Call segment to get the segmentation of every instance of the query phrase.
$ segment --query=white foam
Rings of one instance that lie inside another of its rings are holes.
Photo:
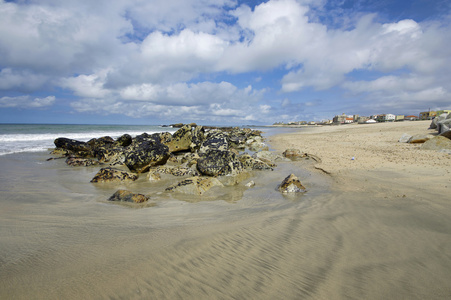
[[[116,139],[126,133],[133,137],[142,134],[142,131],[95,131],[91,132],[72,132],[50,133],[22,134],[0,134],[0,155],[4,155],[9,154],[25,152],[35,152],[46,151],[50,148],[55,148],[54,141],[56,138],[63,137],[86,142],[94,138],[97,138],[105,136],[109,136]],[[147,131],[148,134],[162,132],[162,130],[158,131]]]

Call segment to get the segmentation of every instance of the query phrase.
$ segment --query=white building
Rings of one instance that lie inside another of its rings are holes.
[[[383,115],[379,115],[378,114],[377,121],[382,122],[394,122],[396,118],[397,117],[393,114],[384,114]]]

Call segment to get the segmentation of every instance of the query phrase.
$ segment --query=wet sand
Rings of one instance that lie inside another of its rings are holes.
[[[273,172],[259,173],[254,189],[232,188],[220,194],[211,194],[202,201],[184,201],[158,191],[161,187],[151,186],[144,180],[125,186],[103,186],[88,184],[98,168],[70,168],[61,160],[46,162],[47,154],[25,154],[0,157],[0,299],[353,299],[443,299],[451,297],[451,204],[449,198],[451,159],[444,154],[419,150],[414,145],[398,145],[397,140],[402,134],[427,132],[425,121],[408,124],[378,124],[367,127],[351,126],[319,128],[271,137],[271,146],[279,152],[289,148],[297,148],[320,157],[322,163],[308,162],[283,163]],[[156,192],[151,199],[155,206],[138,209],[106,203],[105,199],[117,189],[125,187],[138,192]],[[281,196],[275,189],[282,178],[292,172],[299,176],[309,192],[293,198]]]

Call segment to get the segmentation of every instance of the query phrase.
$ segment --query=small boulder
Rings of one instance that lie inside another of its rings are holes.
[[[224,186],[217,178],[209,177],[199,177],[194,177],[188,178],[178,183],[167,188],[166,191],[172,192],[176,192],[191,195],[202,195],[210,189],[215,186]]]
[[[250,188],[255,186],[255,182],[251,180],[252,181],[250,181],[244,185],[249,188]]]
[[[211,176],[226,175],[233,171],[232,169],[241,167],[237,165],[242,163],[236,160],[236,155],[230,151],[226,151],[212,150],[205,154],[202,154],[197,163],[197,168],[201,174]]]
[[[445,138],[451,139],[451,130],[448,130],[448,131],[441,133],[440,136],[447,137]]]
[[[107,200],[110,201],[128,202],[135,203],[141,203],[149,201],[149,197],[145,195],[141,194],[135,194],[129,191],[125,190],[118,190]]]
[[[138,175],[124,171],[119,169],[108,167],[106,168],[102,168],[95,176],[91,181],[92,183],[103,182],[121,182],[126,181],[124,182],[134,181],[138,179]]]
[[[184,125],[173,134],[171,139],[163,143],[168,146],[170,152],[172,153],[182,151],[189,150],[192,142],[192,135],[191,126],[189,125]]]
[[[147,172],[152,166],[161,165],[165,164],[169,158],[170,154],[168,146],[162,144],[159,140],[153,141],[149,140],[140,142],[127,152],[125,156],[125,163],[128,168],[133,172],[140,173]]]
[[[303,156],[300,150],[298,149],[286,149],[282,154],[283,156],[292,160],[296,160]]]
[[[301,184],[300,180],[293,174],[290,174],[289,176],[285,178],[279,186],[278,189],[281,193],[286,194],[291,193],[304,192],[306,191],[305,187]]]
[[[217,151],[227,151],[229,148],[228,138],[227,133],[217,129],[215,129],[208,131],[209,132],[205,135],[205,139],[201,145],[199,151],[199,153],[206,153],[210,151],[216,150]]]
[[[413,135],[409,140],[408,143],[423,143],[432,138],[432,136],[431,135],[423,134]]]
[[[434,150],[438,151],[443,150],[451,150],[451,140],[445,137],[441,136],[437,136],[425,142],[421,147],[421,149],[426,150]]]
[[[128,134],[124,134],[117,139],[115,143],[118,146],[123,147],[127,147],[132,144],[132,137]]]
[[[77,153],[83,156],[86,156],[90,154],[91,149],[89,145],[85,142],[83,142],[75,140],[62,137],[54,140],[54,143],[56,147],[57,148],[71,151],[72,152]]]
[[[403,143],[408,143],[409,141],[412,137],[412,136],[405,133],[400,137],[400,140],[399,138],[398,142]]]

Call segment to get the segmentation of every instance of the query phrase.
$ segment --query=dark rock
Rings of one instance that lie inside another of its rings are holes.
[[[95,177],[90,181],[94,183],[99,182],[113,182],[130,181],[134,181],[138,179],[138,175],[127,172],[122,170],[109,167],[105,168],[102,168],[95,176]]]
[[[290,174],[289,176],[284,179],[278,188],[280,192],[285,194],[290,193],[305,192],[305,188],[301,183],[299,179],[293,174]]]
[[[117,148],[115,140],[108,136],[92,139],[86,143],[91,147],[90,156],[94,157],[103,162],[108,162],[119,153],[123,152],[123,148]]]
[[[112,165],[123,165],[125,161],[125,157],[124,148],[120,147],[116,147],[118,148],[98,148],[95,153],[95,157],[101,162],[108,162]]]
[[[137,142],[131,145],[132,148],[128,150],[125,155],[125,163],[128,168],[133,172],[141,173],[146,172],[153,166],[165,164],[170,156],[169,148],[165,145],[160,142],[160,138],[156,136],[145,137],[141,139]]]
[[[74,153],[80,154],[80,156],[85,156],[89,155],[91,150],[89,145],[85,142],[83,142],[75,140],[62,137],[54,140],[54,143],[56,147],[61,149],[68,150]]]
[[[201,146],[199,150],[200,153],[206,153],[206,152],[214,150],[227,151],[229,148],[228,140],[227,139],[228,137],[226,133],[219,130],[212,130],[207,133],[205,137],[205,141],[201,144]]]
[[[103,136],[105,137],[95,138],[94,138],[88,141],[87,143],[91,148],[100,147],[110,147],[115,143],[114,139],[108,136]]]
[[[155,133],[150,135],[147,133],[142,133],[141,135],[137,135],[134,139],[133,137],[132,144],[131,143],[130,147],[135,147],[140,144],[144,142],[155,143],[161,143],[161,133]]]
[[[242,168],[241,162],[238,161],[235,154],[229,151],[212,150],[205,154],[202,154],[197,163],[197,168],[202,174],[210,176],[226,175],[233,171],[233,169]]]
[[[72,157],[68,157],[65,162],[70,166],[87,166],[98,165],[99,163],[98,161],[87,158]]]
[[[129,134],[125,134],[121,136],[115,142],[117,146],[123,147],[127,147],[132,144],[132,138]]]
[[[141,194],[135,194],[129,191],[125,190],[118,190],[107,200],[110,201],[128,202],[135,203],[141,203],[149,201],[149,197],[145,195]]]

